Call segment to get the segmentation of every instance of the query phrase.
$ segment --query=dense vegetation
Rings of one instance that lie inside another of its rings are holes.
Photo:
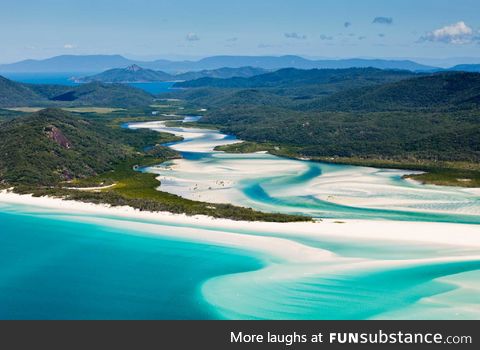
[[[456,72],[458,73],[443,73],[412,79],[404,80],[389,84],[345,91],[337,94],[327,99],[317,99],[299,106],[300,109],[309,110],[350,111],[378,112],[385,111],[403,111],[424,112],[478,109],[480,105],[480,74],[474,73]]]
[[[34,101],[38,100],[40,98],[37,93],[28,88],[26,85],[17,83],[0,76],[0,107],[5,106],[21,106],[28,105]]]
[[[223,130],[236,135],[242,139],[258,142],[266,142],[296,146],[301,148],[301,152],[304,156],[353,157],[396,159],[413,159],[478,162],[480,158],[480,136],[478,114],[474,113],[409,113],[405,112],[363,113],[331,112],[294,112],[282,109],[256,107],[251,109],[234,109],[217,111],[205,117],[205,122],[222,125]]]
[[[257,144],[248,144],[241,148],[262,149],[278,154],[277,148],[281,148],[283,155],[359,164],[429,170],[434,175],[418,177],[425,181],[472,186],[480,177],[480,169],[477,165],[480,160],[480,73],[453,72],[428,75],[416,75],[406,72],[379,71],[374,69],[353,69],[333,71],[301,71],[289,69],[248,79],[232,79],[221,82],[212,80],[207,84],[215,87],[192,88],[178,94],[196,105],[208,106],[209,112],[199,123],[218,124],[222,131],[235,134],[240,138]],[[206,85],[193,80],[189,85]],[[232,146],[235,152],[241,146]]]
[[[201,214],[238,220],[289,221],[303,221],[311,219],[305,217],[259,212],[226,204],[212,204],[188,200],[177,196],[155,190],[160,184],[155,175],[137,171],[136,168],[157,164],[180,156],[174,151],[160,144],[180,140],[173,135],[146,130],[131,130],[118,127],[125,117],[115,114],[111,117],[92,114],[76,115],[57,109],[46,109],[35,113],[6,118],[0,124],[0,188],[14,187],[16,192],[60,196],[69,199],[97,203],[108,203],[112,205],[128,205],[142,210],[163,211],[193,215]],[[103,187],[113,185],[97,191],[82,190],[81,187]]]
[[[193,80],[203,78],[211,78],[226,79],[236,77],[240,77],[247,78],[266,73],[267,70],[260,68],[248,66],[245,66],[236,68],[225,67],[214,69],[196,71],[192,71],[175,75],[175,80]]]
[[[239,77],[227,79],[203,78],[191,81],[181,82],[176,84],[177,87],[202,87],[237,88],[266,88],[270,87],[279,88],[287,88],[292,89],[300,86],[311,85],[325,85],[331,86],[348,84],[350,88],[357,86],[367,86],[394,81],[411,77],[417,75],[409,71],[392,70],[388,71],[372,68],[329,69],[322,69],[302,70],[291,68],[287,68],[273,72],[246,78]]]
[[[11,81],[0,76],[0,107],[49,106],[83,106],[116,107],[123,108],[148,106],[154,102],[154,97],[142,90],[131,87],[127,85],[93,83],[76,86],[47,85],[25,84]]]
[[[132,131],[109,127],[102,122],[97,120],[86,119],[57,109],[47,109],[23,117],[19,117],[8,120],[0,124],[0,177],[2,181],[13,185],[22,184],[54,185],[61,181],[92,176],[113,169],[114,164],[133,156],[136,148],[148,145],[170,141],[170,137],[151,131],[143,130],[134,135]]]
[[[134,166],[139,165],[146,166],[160,163],[172,157],[172,151],[165,147],[161,147],[154,150],[150,150],[144,155],[138,155],[119,164],[114,170],[95,177],[77,181],[74,185],[89,186],[114,184],[114,187],[99,192],[83,191],[55,191],[55,195],[62,194],[71,199],[97,203],[109,203],[115,205],[127,205],[141,210],[154,211],[166,211],[174,213],[186,213],[190,215],[207,215],[212,217],[238,220],[282,222],[297,221],[310,221],[307,217],[291,215],[258,212],[250,208],[237,207],[229,204],[212,204],[190,200],[168,193],[159,191],[156,189],[160,184],[155,174],[144,173],[133,170]],[[53,193],[49,189],[38,192],[36,194]]]

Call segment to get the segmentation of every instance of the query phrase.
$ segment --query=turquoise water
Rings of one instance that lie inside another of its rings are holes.
[[[184,137],[184,141],[167,144],[181,153],[183,160],[170,162],[166,166],[152,167],[146,171],[160,174],[163,190],[191,199],[202,199],[206,201],[217,201],[210,194],[216,189],[223,194],[218,201],[231,203],[263,211],[313,216],[317,218],[358,219],[461,223],[466,224],[480,224],[480,192],[461,188],[422,185],[404,180],[401,176],[413,171],[380,169],[288,159],[284,159],[268,154],[228,154],[212,150],[215,146],[236,142],[234,137],[214,131],[202,129],[171,128],[147,122],[144,126],[155,130],[173,133]],[[217,182],[229,183],[226,187],[215,186]],[[261,167],[267,167],[267,171],[262,171]],[[139,126],[134,124],[129,126],[134,128]]]
[[[96,73],[77,73],[73,72],[71,73],[8,73],[2,74],[7,78],[16,81],[33,84],[55,84],[60,85],[75,86],[80,84],[74,82],[71,78],[74,77],[81,77],[91,75]],[[171,91],[171,90],[175,82],[154,82],[152,83],[130,83],[129,85],[146,91],[153,94],[157,94]]]
[[[203,295],[225,318],[240,319],[373,319],[380,318],[433,319],[480,319],[480,285],[473,282],[480,279],[480,259],[478,247],[471,248],[395,241],[346,239],[340,237],[306,236],[296,232],[281,237],[302,245],[332,252],[339,257],[333,262],[272,265],[265,269],[236,275],[219,276],[209,280],[202,286]],[[319,218],[385,220],[480,225],[480,197],[477,192],[458,188],[426,186],[402,179],[403,171],[377,169],[282,159],[266,154],[228,154],[213,151],[213,146],[230,142],[235,138],[212,131],[197,129],[171,128],[150,124],[144,126],[155,130],[172,132],[185,137],[184,141],[168,145],[181,152],[183,159],[170,162],[166,166],[154,167],[146,170],[160,175],[163,190],[194,199],[215,189],[215,184],[219,182],[228,184],[218,189],[221,200],[254,208],[259,210],[308,215]],[[276,237],[260,232],[248,232],[244,229],[243,234]],[[346,205],[329,199],[334,197],[345,198]],[[262,171],[262,167],[269,167],[273,170]]]
[[[460,276],[464,273],[476,273],[465,281],[480,280],[480,258],[461,261],[426,261],[412,264],[411,259],[445,256],[460,257],[479,252],[440,246],[412,245],[383,242],[357,242],[332,238],[331,242],[319,240],[300,242],[304,245],[328,250],[340,256],[334,262],[296,263],[269,259],[267,264],[260,255],[216,245],[152,236],[140,228],[135,229],[120,221],[110,224],[111,218],[106,217],[104,223],[87,223],[84,215],[76,215],[15,205],[3,205],[1,209],[0,254],[0,319],[319,319],[359,319],[380,318],[387,314],[415,308],[407,318],[449,318],[480,318],[475,306],[480,302],[479,290],[469,287],[458,297],[420,307],[419,301],[456,292],[458,285],[437,280],[446,276]],[[241,227],[231,229],[247,235],[261,234]],[[405,259],[391,265],[386,259]],[[159,223],[159,231],[168,229]],[[182,232],[182,226],[177,226],[177,232]]]
[[[38,213],[25,208],[12,206],[1,208],[0,217],[0,319],[214,319],[220,317],[201,297],[198,286],[211,277],[256,269],[262,266],[260,261],[247,253],[217,246],[171,240],[141,235],[137,232],[93,224],[62,220],[52,214]]]
[[[269,206],[276,207],[278,212],[302,215],[307,213],[314,217],[324,218],[347,219],[379,219],[405,221],[419,221],[444,222],[474,224],[480,224],[480,215],[465,215],[453,213],[427,212],[358,207],[338,204],[323,200],[311,195],[287,197],[279,197],[268,193],[276,194],[278,187],[292,185],[299,186],[322,174],[322,164],[309,164],[309,170],[294,176],[250,179],[241,182],[243,194],[252,201],[252,207],[261,210]],[[470,203],[480,206],[480,198],[477,196],[471,196],[467,199],[469,205]],[[337,167],[340,169],[347,167],[343,165],[327,165],[327,167]],[[398,180],[400,183],[404,180]]]
[[[314,234],[294,228],[286,232],[277,232],[275,228],[262,229],[246,224],[225,226],[221,223],[208,225],[194,219],[183,222],[159,215],[158,219],[133,219],[102,215],[70,213],[57,210],[0,203],[0,319],[386,319],[480,319],[480,246],[460,242],[465,233],[480,234],[479,196],[476,192],[456,188],[424,186],[403,180],[399,171],[325,164],[283,159],[266,154],[232,155],[211,151],[215,145],[236,141],[233,137],[201,129],[168,128],[146,124],[148,128],[182,134],[186,141],[169,145],[181,152],[185,158],[145,170],[162,175],[162,189],[187,197],[215,193],[223,200],[267,211],[307,214],[316,217],[340,219],[369,219],[381,223],[388,220],[394,226],[405,222],[450,225],[451,234],[459,237],[459,245],[404,240],[388,240],[388,230],[383,238],[370,239],[337,235],[335,229],[326,233],[322,223],[305,225],[318,225]],[[414,226],[420,236],[425,226]]]
[[[414,266],[379,268],[364,271],[358,270],[337,272],[334,267],[327,272],[317,272],[312,277],[290,278],[269,278],[275,271],[265,271],[237,276],[224,276],[208,281],[204,287],[205,298],[213,303],[224,317],[234,319],[326,319],[331,320],[383,318],[383,315],[418,305],[419,301],[431,299],[427,305],[402,317],[409,319],[432,319],[432,314],[436,313],[435,319],[480,318],[478,289],[467,290],[460,298],[453,297],[445,303],[436,302],[435,297],[457,290],[458,286],[436,280],[442,276],[455,275],[461,276],[464,272],[475,272],[470,278],[479,278],[480,260],[464,262],[433,263]],[[308,272],[308,267],[303,268]]]

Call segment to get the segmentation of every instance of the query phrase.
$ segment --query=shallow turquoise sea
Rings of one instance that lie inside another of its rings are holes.
[[[62,219],[55,215],[40,213],[18,206],[1,206],[0,214],[0,319],[215,319],[221,317],[201,296],[200,287],[204,281],[216,276],[254,270],[262,266],[261,261],[252,255],[236,250],[210,245],[180,241],[142,235],[137,232]]]

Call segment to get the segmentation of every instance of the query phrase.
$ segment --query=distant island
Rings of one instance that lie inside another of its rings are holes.
[[[161,71],[157,71],[150,69],[145,69],[135,64],[124,68],[117,68],[108,70],[99,74],[78,78],[73,78],[74,81],[80,83],[98,82],[107,83],[127,83],[156,82],[179,81],[183,81],[209,77],[212,78],[225,79],[235,77],[241,77],[246,78],[266,73],[268,71],[263,69],[250,67],[230,68],[222,68],[211,70],[202,70],[202,71],[171,74]]]

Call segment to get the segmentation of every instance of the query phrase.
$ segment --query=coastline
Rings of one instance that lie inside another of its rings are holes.
[[[364,241],[375,240],[386,242],[408,242],[420,244],[428,243],[458,247],[480,248],[480,236],[478,232],[478,225],[446,223],[399,221],[348,219],[340,221],[333,219],[325,219],[321,221],[309,222],[296,222],[282,223],[239,221],[209,217],[203,215],[191,216],[166,212],[154,212],[142,211],[129,207],[114,207],[104,204],[95,204],[50,197],[34,197],[30,195],[16,194],[3,189],[0,193],[0,203],[22,205],[50,209],[66,213],[108,216],[123,219],[137,220],[155,224],[166,224],[175,226],[188,227],[194,226],[202,229],[240,233],[257,232],[263,235],[273,235],[277,237],[294,237],[316,239],[328,237],[340,238]]]
[[[221,151],[232,154],[246,154],[262,152],[288,159],[299,160],[306,160],[319,163],[349,165],[363,167],[370,167],[382,169],[392,169],[405,171],[404,179],[412,179],[422,184],[468,188],[480,188],[480,168],[476,163],[463,161],[451,162],[446,161],[438,162],[422,160],[413,161],[407,160],[372,159],[348,157],[320,157],[316,156],[310,157],[306,157],[300,154],[297,146],[285,145],[280,145],[276,146],[272,143],[266,143],[264,144],[251,141],[240,140],[240,142],[234,145],[223,145],[215,148],[215,150]]]
[[[187,156],[169,163],[148,167],[147,172],[155,174],[162,185],[157,189],[191,200],[216,204],[229,203],[242,207],[247,207],[266,212],[299,213],[291,211],[296,209],[309,216],[320,218],[327,216],[350,220],[349,216],[335,214],[336,206],[344,206],[346,211],[352,210],[353,219],[388,220],[398,220],[402,217],[413,219],[417,212],[424,217],[424,221],[447,221],[456,222],[455,218],[438,220],[438,216],[446,215],[461,215],[463,223],[477,223],[470,220],[480,214],[477,206],[470,204],[478,192],[478,188],[454,187],[424,185],[419,181],[404,178],[409,174],[422,174],[421,171],[405,170],[394,168],[387,169],[355,165],[356,171],[345,170],[339,173],[336,169],[340,164],[318,160],[307,161],[256,149],[246,154],[239,152],[230,153],[222,150],[250,144],[231,136],[224,134],[221,131],[178,126],[168,127],[164,121],[129,124],[130,129],[139,129],[146,128],[183,137],[183,141],[168,146],[180,153],[185,152]],[[289,206],[287,201],[282,208],[282,198],[294,197],[299,200],[310,196],[321,202],[317,208]],[[283,177],[287,181],[303,178],[301,186],[290,185],[290,189],[274,186]],[[385,213],[377,212],[378,218],[372,215],[367,219],[361,209],[377,210]],[[255,190],[256,179],[268,179],[261,183],[260,191],[266,191],[265,197]],[[191,154],[208,154],[208,157],[197,159],[195,155],[192,162]],[[321,173],[321,177],[307,178],[316,172]],[[437,216],[432,219],[428,215]]]
[[[161,212],[143,212],[130,207],[111,207],[107,205],[85,203],[48,197],[35,197],[0,191],[0,206],[20,215],[46,216],[54,220],[91,224],[112,229],[120,235],[135,235],[210,246],[228,248],[254,256],[263,264],[262,268],[249,271],[219,275],[203,281],[198,285],[200,298],[209,304],[220,318],[233,319],[333,319],[339,317],[350,319],[381,318],[385,315],[391,319],[404,317],[402,311],[411,307],[427,312],[425,317],[438,319],[451,316],[455,311],[455,318],[475,319],[477,315],[472,302],[457,310],[456,295],[476,295],[478,287],[456,283],[456,279],[465,280],[464,273],[470,273],[477,277],[480,263],[480,238],[477,225],[441,223],[388,221],[382,220],[345,220],[340,222],[332,219],[315,222],[287,223],[244,222],[201,216],[191,216]],[[368,303],[360,308],[346,308],[342,296],[348,294],[357,305],[362,305],[366,297],[381,300],[382,309],[378,310],[377,303]],[[400,285],[392,289],[390,277],[399,273],[413,276],[399,281]],[[441,285],[432,295],[416,288],[419,279],[432,288]],[[453,300],[445,299],[450,308],[435,305],[435,300],[444,300],[443,294],[448,289]],[[298,298],[304,295],[309,300],[307,304],[298,304]],[[369,282],[376,276],[381,276],[378,284]],[[328,310],[322,310],[326,300],[330,303]],[[390,297],[384,300],[385,289],[389,291]],[[88,232],[77,232],[79,234],[88,236]],[[390,300],[400,301],[391,304]],[[405,288],[411,291],[405,294]]]

